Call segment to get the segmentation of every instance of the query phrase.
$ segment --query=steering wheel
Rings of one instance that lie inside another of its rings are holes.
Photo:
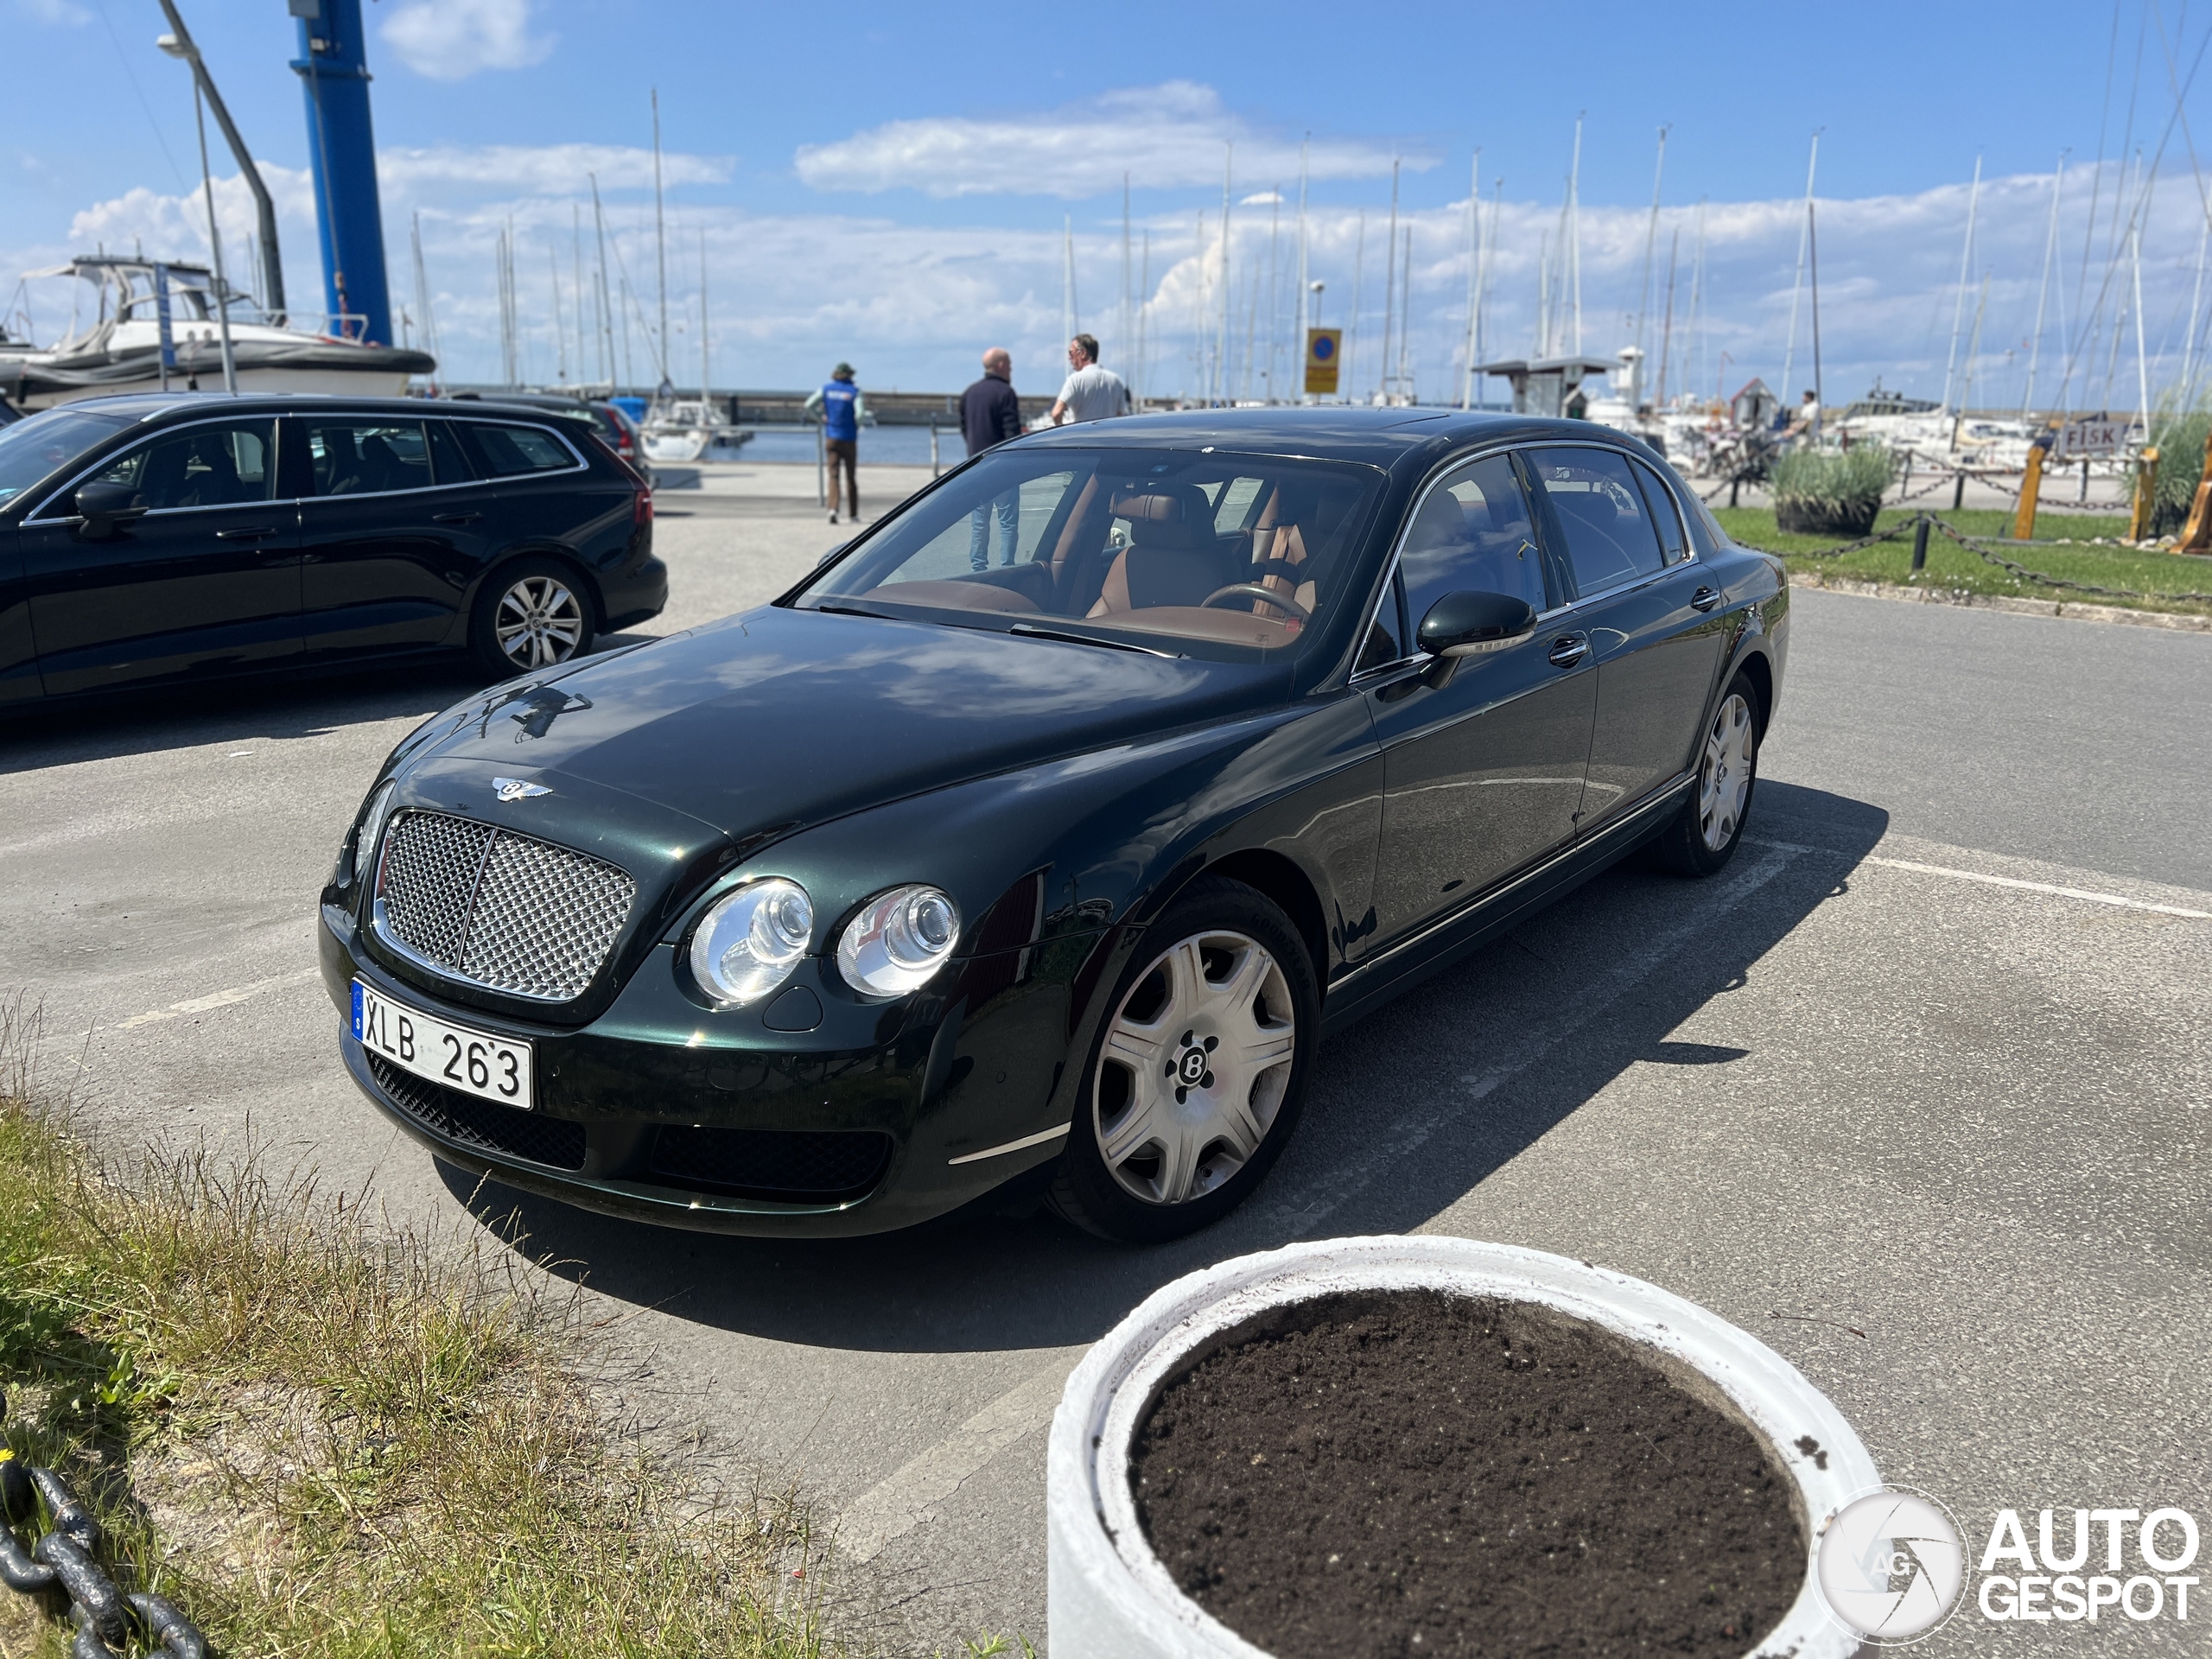
[[[1313,613],[1292,597],[1266,587],[1258,582],[1236,582],[1220,588],[1201,601],[1200,608],[1213,607],[1217,601],[1231,598],[1266,603],[1288,612],[1302,622],[1312,620]]]

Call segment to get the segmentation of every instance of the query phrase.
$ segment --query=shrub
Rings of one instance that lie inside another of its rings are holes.
[[[2212,429],[2212,409],[2202,404],[2188,410],[2164,410],[2151,422],[2152,441],[2160,450],[2160,465],[2154,489],[2149,535],[2177,534],[2185,524],[2197,487],[2202,478],[2206,441]]]
[[[1771,488],[1777,499],[1787,499],[1808,503],[1832,514],[1863,512],[1869,504],[1877,504],[1893,477],[1894,460],[1890,451],[1881,445],[1863,443],[1847,450],[1795,449],[1776,459],[1771,467]]]

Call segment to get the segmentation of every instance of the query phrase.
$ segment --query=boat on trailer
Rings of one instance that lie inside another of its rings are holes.
[[[49,347],[32,348],[15,341],[0,347],[0,396],[20,410],[39,410],[86,397],[149,391],[223,390],[222,325],[226,319],[238,385],[240,392],[315,392],[355,396],[400,396],[413,377],[433,374],[436,361],[428,353],[365,341],[362,318],[264,315],[250,297],[219,283],[205,264],[97,255],[28,275],[35,277],[74,276],[95,287],[95,321]],[[173,366],[163,363],[164,301]]]

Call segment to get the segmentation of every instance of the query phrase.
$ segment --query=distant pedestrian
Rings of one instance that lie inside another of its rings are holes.
[[[1049,415],[1052,424],[1071,423],[1122,416],[1130,411],[1130,397],[1127,386],[1119,376],[1098,364],[1099,346],[1095,337],[1084,333],[1074,337],[1067,349],[1071,372]]]
[[[854,381],[855,371],[849,363],[841,362],[834,368],[832,379],[808,397],[804,408],[822,421],[827,456],[829,523],[837,524],[840,505],[839,471],[842,463],[846,485],[845,494],[849,519],[855,524],[860,523],[856,467],[858,429],[866,415],[864,398]]]
[[[970,457],[1020,434],[1021,422],[1019,397],[1011,385],[1011,356],[1003,347],[993,347],[982,355],[983,377],[967,388],[962,397],[962,432]],[[976,508],[972,516],[969,554],[972,570],[982,571],[988,567],[989,524],[995,512],[999,527],[1001,566],[1014,563],[1019,532],[1019,490],[1009,490],[994,502]]]

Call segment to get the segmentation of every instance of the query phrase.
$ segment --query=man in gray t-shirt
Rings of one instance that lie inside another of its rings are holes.
[[[1068,352],[1071,372],[1049,415],[1052,425],[1097,420],[1130,413],[1129,391],[1119,376],[1098,365],[1098,341],[1089,334],[1080,334],[1071,341]]]

